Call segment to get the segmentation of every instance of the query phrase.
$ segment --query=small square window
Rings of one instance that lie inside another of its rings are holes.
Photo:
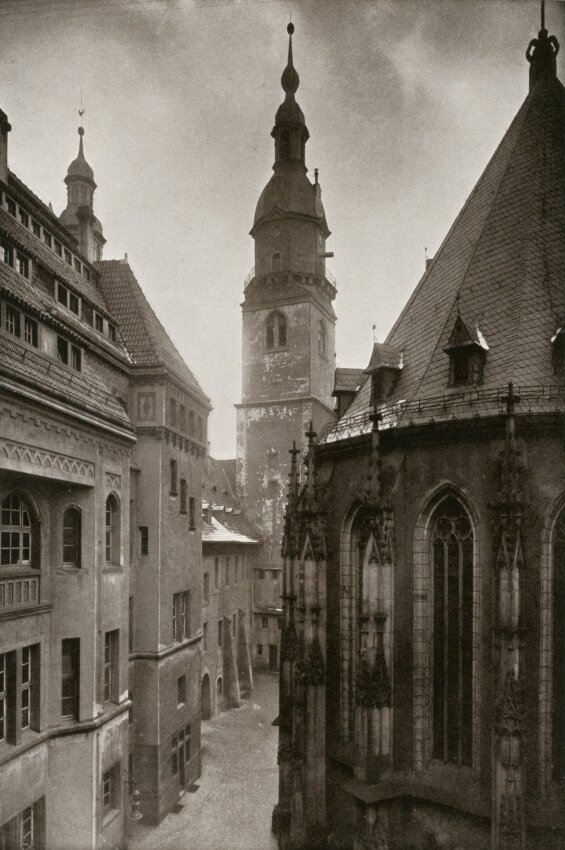
[[[4,263],[13,267],[14,261],[14,254],[13,247],[7,242],[3,241],[0,246],[0,256]]]
[[[19,210],[19,215],[20,221],[26,228],[29,227],[29,217],[26,211],[24,210],[20,207]]]
[[[95,313],[94,315],[95,323],[95,328],[98,332],[103,333],[103,318],[99,313]]]
[[[120,801],[120,769],[118,763],[103,774],[102,790],[103,802],[103,811],[105,815],[115,809],[119,809]]]
[[[57,285],[57,299],[59,303],[66,307],[68,306],[68,296],[69,294],[67,288],[58,282]]]
[[[54,249],[56,254],[60,257],[62,257],[62,247],[61,243],[56,240],[54,242]]]
[[[40,238],[41,234],[41,228],[40,224],[36,221],[32,219],[32,231],[34,235],[35,236],[39,238]]]
[[[178,678],[177,683],[177,706],[180,707],[186,703],[186,677],[187,676],[183,675]]]
[[[263,616],[261,619],[261,628],[265,630],[268,629],[269,625],[268,617]]]
[[[45,245],[50,248],[52,248],[52,241],[53,243],[52,237],[50,233],[44,229],[43,233],[43,237]]]
[[[21,334],[21,319],[20,312],[11,306],[6,306],[5,313],[5,327],[7,332],[19,338]]]
[[[6,207],[9,213],[14,217],[16,217],[16,204],[10,197],[6,196]]]
[[[258,656],[262,656],[263,652],[263,648],[262,644],[258,644],[257,647],[257,654]]]
[[[116,340],[116,330],[115,326],[109,323],[108,326],[108,335],[111,341],[115,342]]]
[[[21,275],[25,277],[29,277],[30,267],[30,262],[28,258],[24,255],[17,251],[16,260],[16,269]]]
[[[80,273],[82,268],[82,265],[80,261],[78,258],[74,258],[74,267],[77,272]]]
[[[82,269],[84,277],[85,277],[87,281],[90,281],[91,277],[89,269],[84,265],[83,264],[83,269]]]
[[[65,262],[69,265],[72,265],[72,256],[70,252],[66,249],[64,249],[64,258]]]

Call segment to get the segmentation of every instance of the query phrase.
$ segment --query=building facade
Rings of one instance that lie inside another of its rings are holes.
[[[0,114],[0,525],[0,845],[11,848],[82,848],[126,846],[130,814],[137,815],[139,787],[142,812],[150,823],[158,821],[199,773],[201,598],[201,486],[209,402],[148,306],[127,263],[102,261],[103,233],[93,211],[94,175],[84,156],[82,127],[78,155],[67,172],[68,204],[59,220],[8,168],[8,119]]]
[[[529,46],[530,92],[444,241],[384,343],[376,343],[358,390],[340,420],[317,445],[311,432],[306,483],[300,487],[298,462],[293,465],[284,542],[283,621],[279,729],[280,797],[273,817],[280,848],[339,848],[371,850],[390,848],[478,848],[504,850],[565,846],[564,584],[565,472],[563,421],[565,406],[563,323],[565,316],[565,91],[555,72],[559,42],[543,27]]]
[[[289,25],[288,62],[280,80],[286,98],[277,111],[272,135],[275,143],[274,173],[259,197],[251,232],[255,245],[255,265],[245,283],[243,307],[243,383],[241,404],[237,405],[237,492],[251,521],[259,528],[264,541],[262,562],[258,564],[255,585],[261,599],[255,615],[255,663],[266,664],[278,657],[280,600],[263,589],[269,580],[280,589],[281,547],[289,469],[289,448],[294,440],[301,448],[310,422],[319,430],[334,419],[332,396],[335,362],[335,315],[332,304],[336,294],[335,282],[326,267],[326,241],[330,234],[326,221],[317,169],[313,184],[308,178],[304,151],[309,135],[303,114],[295,98],[300,80],[293,64],[292,47],[293,24]]]
[[[253,686],[252,664],[253,626],[253,578],[261,550],[261,539],[257,530],[248,520],[235,494],[235,487],[225,469],[226,463],[209,457],[203,486],[202,581],[202,616],[203,624],[201,691],[202,718],[207,719],[223,710],[240,706],[243,697],[249,695]]]

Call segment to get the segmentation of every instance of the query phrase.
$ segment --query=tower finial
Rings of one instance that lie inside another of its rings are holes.
[[[556,57],[559,51],[559,43],[554,35],[550,35],[545,27],[545,0],[541,0],[541,27],[537,39],[532,39],[529,44],[526,53],[526,57],[530,65],[530,90],[541,77],[556,77]]]
[[[545,28],[545,0],[541,0],[541,29],[544,30]]]
[[[293,65],[292,38],[295,29],[293,24],[290,21],[286,29],[289,35],[288,58],[287,65],[281,77],[281,84],[283,89],[287,95],[291,94],[294,95],[299,87],[299,77]]]

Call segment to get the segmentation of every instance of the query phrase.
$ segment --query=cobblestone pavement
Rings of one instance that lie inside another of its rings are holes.
[[[276,763],[277,729],[271,725],[278,712],[278,674],[256,673],[254,691],[239,709],[230,710],[202,723],[202,775],[196,782],[200,786],[196,793],[185,793],[180,802],[183,807],[179,814],[170,813],[158,827],[146,827],[142,822],[133,826],[129,844],[130,850],[276,850],[276,842],[271,832],[271,816],[278,792],[278,771]]]

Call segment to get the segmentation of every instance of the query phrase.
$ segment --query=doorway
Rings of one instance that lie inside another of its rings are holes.
[[[202,677],[201,688],[201,716],[203,720],[209,720],[211,716],[211,687],[209,675],[207,673]]]
[[[278,671],[278,649],[277,645],[269,644],[269,669],[272,671]]]

